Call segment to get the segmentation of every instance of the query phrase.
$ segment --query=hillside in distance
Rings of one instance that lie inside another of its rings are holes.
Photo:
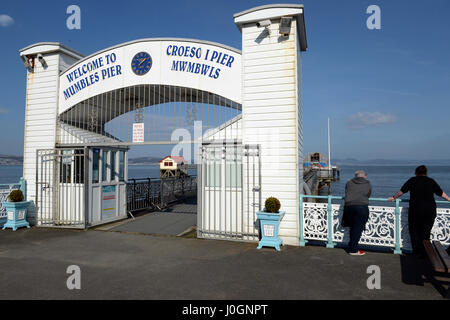
[[[450,166],[450,159],[425,160],[402,160],[384,159],[380,159],[360,160],[352,158],[345,159],[332,159],[332,165],[345,166],[345,165],[350,166],[411,166],[416,166],[424,164],[430,166]]]

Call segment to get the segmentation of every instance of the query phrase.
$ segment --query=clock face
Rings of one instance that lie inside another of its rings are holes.
[[[133,57],[131,65],[133,71],[136,75],[140,75],[140,76],[144,75],[151,69],[152,65],[152,59],[150,55],[146,52],[139,52]]]

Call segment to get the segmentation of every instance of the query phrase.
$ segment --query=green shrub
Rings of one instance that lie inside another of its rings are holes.
[[[278,213],[281,206],[280,202],[277,198],[273,197],[270,197],[266,199],[265,204],[265,208],[267,212],[276,213]]]
[[[21,190],[12,190],[9,195],[8,198],[9,202],[20,202],[24,200],[24,196]]]

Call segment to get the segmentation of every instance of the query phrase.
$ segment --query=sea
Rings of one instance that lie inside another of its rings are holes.
[[[340,180],[333,183],[331,189],[331,194],[339,196],[344,195],[346,182],[353,177],[356,170],[365,170],[372,185],[372,197],[382,198],[386,198],[395,194],[408,179],[414,175],[415,166],[373,166],[340,166],[341,171]],[[428,166],[428,175],[434,179],[448,195],[450,192],[450,166]],[[136,178],[159,178],[159,165],[138,165],[136,166],[129,166],[129,171],[128,173],[129,179]],[[22,166],[0,166],[0,184],[13,183],[17,183],[22,175]],[[196,175],[196,168],[189,169],[189,175]]]
[[[341,166],[340,180],[332,184],[331,190],[331,194],[340,196],[345,194],[345,185],[348,180],[354,177],[355,170],[364,170],[367,174],[367,179],[371,182],[372,188],[372,193],[371,197],[378,198],[386,198],[394,195],[403,185],[408,179],[414,176],[416,166]],[[450,193],[450,166],[428,166],[428,176],[434,179],[448,195]],[[410,198],[406,195],[402,197]],[[444,200],[440,198],[435,200]]]

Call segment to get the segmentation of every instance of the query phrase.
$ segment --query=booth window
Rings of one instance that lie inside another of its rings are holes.
[[[115,181],[116,177],[116,151],[111,151],[110,162],[111,163],[110,168],[110,181]]]
[[[72,181],[71,177],[72,165],[72,151],[70,150],[64,150],[62,153],[61,161],[60,178],[60,182],[63,183],[71,183]]]
[[[60,180],[61,183],[84,183],[84,150],[63,150],[61,159]]]
[[[92,182],[94,183],[98,183],[99,181],[99,168],[100,154],[100,150],[98,149],[93,149],[93,170]]]
[[[108,152],[104,150],[102,152],[102,180],[104,183],[107,179],[107,170],[108,156]]]
[[[125,157],[125,153],[124,151],[120,151],[119,154],[119,181],[124,181],[124,173]]]

